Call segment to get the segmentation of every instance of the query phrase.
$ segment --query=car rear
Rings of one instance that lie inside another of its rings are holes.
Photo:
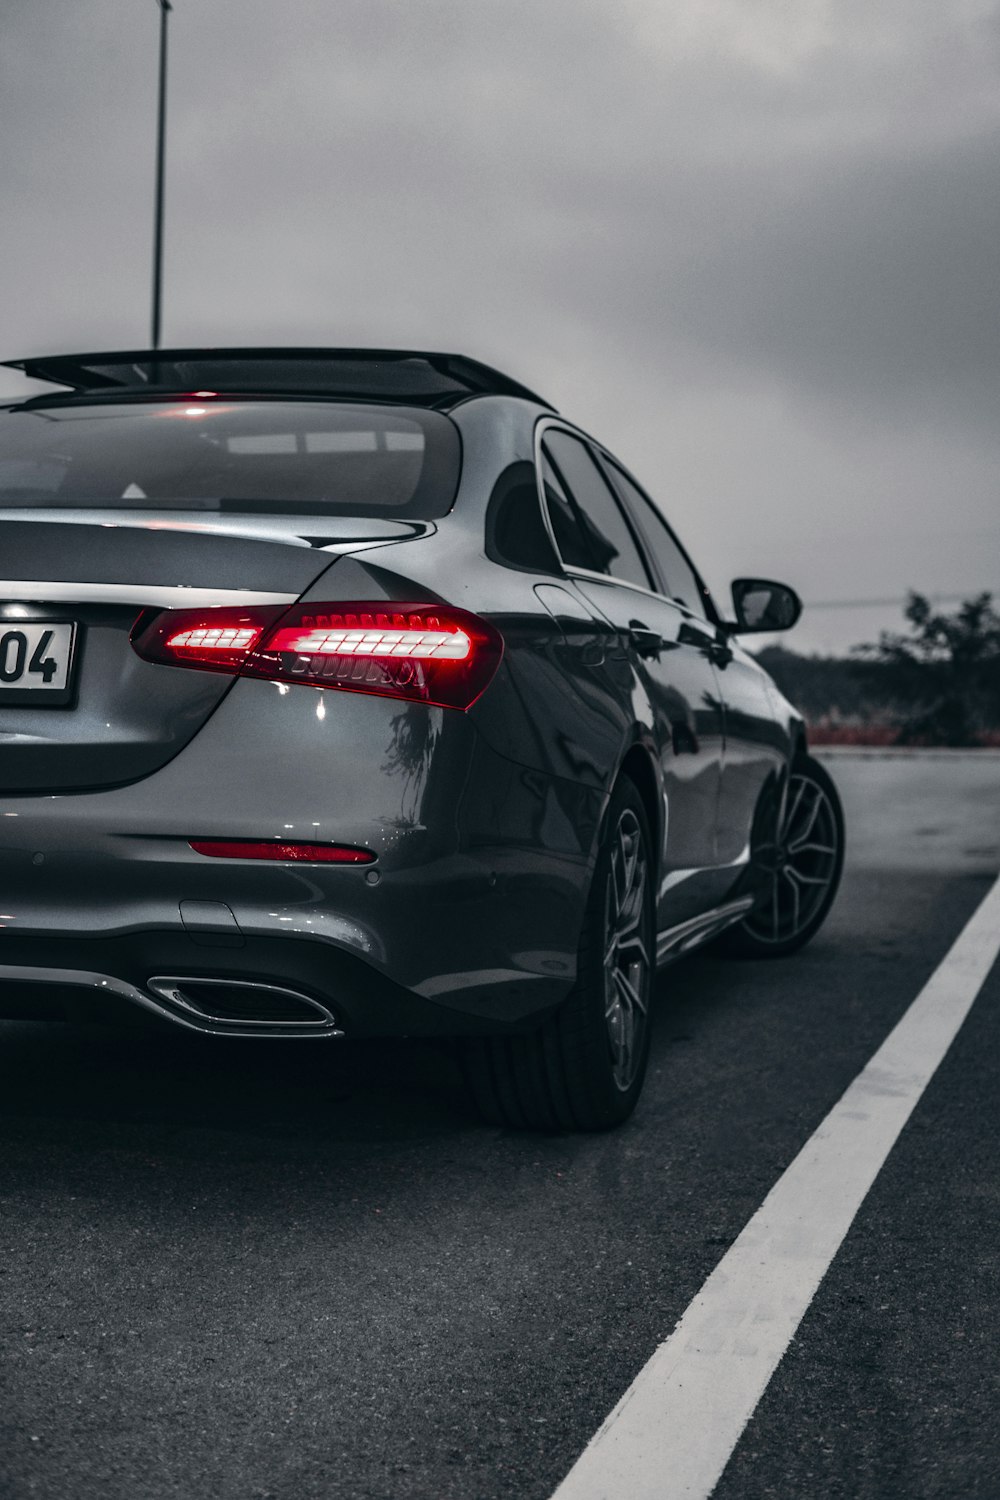
[[[572,840],[549,861],[525,858],[523,833],[543,792],[479,732],[467,710],[491,687],[505,644],[491,621],[449,599],[433,569],[422,566],[460,491],[461,442],[450,416],[425,404],[216,389],[200,366],[189,391],[91,390],[34,399],[0,413],[0,524],[4,537],[0,606],[0,1004],[3,1014],[97,1014],[118,1002],[217,1034],[313,1036],[487,1030],[513,1026],[559,1002],[572,979],[584,852]]]

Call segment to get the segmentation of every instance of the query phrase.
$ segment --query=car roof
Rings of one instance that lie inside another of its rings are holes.
[[[207,389],[227,394],[252,394],[362,399],[446,410],[477,395],[518,396],[554,411],[551,403],[495,368],[461,354],[413,350],[309,347],[193,348],[104,352],[44,356],[1,362],[31,377],[68,388],[63,394],[77,397],[188,394]]]

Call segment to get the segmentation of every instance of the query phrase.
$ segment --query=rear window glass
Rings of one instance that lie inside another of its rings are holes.
[[[207,400],[22,406],[0,412],[0,509],[49,508],[193,509],[211,511],[437,518],[449,511],[458,485],[461,444],[450,419],[433,411],[316,402]]]

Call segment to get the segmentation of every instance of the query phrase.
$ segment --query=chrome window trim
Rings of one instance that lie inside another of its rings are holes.
[[[241,589],[206,588],[182,585],[157,585],[87,582],[16,580],[0,580],[0,606],[10,602],[144,605],[166,608],[205,608],[215,606],[288,605],[297,601],[299,594]]]
[[[707,623],[699,616],[690,611],[687,606],[670,597],[613,575],[599,573],[586,569],[569,567],[564,565],[567,576],[625,588],[652,599],[661,604],[667,604],[684,616],[697,622]]]
[[[543,524],[563,576],[570,579],[577,578],[622,587],[670,606],[686,619],[707,626],[711,635],[713,622],[691,610],[684,604],[660,592],[618,577],[566,564],[561,556],[548,513],[548,508],[545,500],[542,470],[542,444],[544,433],[550,429],[562,430],[592,446],[611,460],[602,445],[564,420],[544,417],[536,423],[534,446],[534,462],[536,478],[536,488]],[[650,565],[644,537],[635,537],[636,543],[647,567],[655,576],[659,576],[659,569]],[[621,504],[617,495],[612,492],[616,501]]]
[[[564,576],[572,576],[571,571],[564,561],[559,550],[549,515],[544,490],[544,483],[542,471],[542,440],[545,432],[551,428],[565,430],[574,436],[581,436],[567,423],[544,417],[536,422],[534,436],[534,465],[536,480],[536,491],[544,528],[552,546],[554,556]]]
[[[620,460],[596,440],[591,440],[598,451],[603,462],[612,468],[617,468],[644,498],[665,529],[690,569],[702,595],[706,606],[705,614],[699,614],[684,606],[691,618],[703,620],[716,630],[721,626],[722,621],[711,593],[706,587],[704,579],[683,542],[678,537],[669,521],[656,502],[643,486]],[[655,572],[659,575],[660,571],[656,556],[652,554]],[[636,524],[641,531],[641,516]],[[669,596],[659,595],[673,601]],[[628,503],[622,498],[623,505]],[[645,547],[645,536],[642,540]]]
[[[564,562],[558,548],[545,501],[542,473],[542,456],[541,447],[544,435],[548,430],[565,431],[567,435],[580,441],[588,448],[602,449],[593,438],[564,419],[542,417],[536,424],[534,440],[536,483],[543,522],[558,562],[566,575],[596,578],[635,589],[656,598],[666,598],[654,591],[613,575],[572,567]],[[651,577],[657,577],[660,571],[651,565],[645,540],[636,530],[635,526],[617,494],[601,470],[595,458],[595,464],[614,501],[618,506],[645,569]]]

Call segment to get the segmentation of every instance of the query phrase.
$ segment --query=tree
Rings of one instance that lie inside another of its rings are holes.
[[[956,747],[980,744],[985,732],[1000,727],[1000,617],[988,591],[967,600],[952,614],[935,613],[927,597],[911,591],[904,614],[911,627],[909,635],[883,632],[878,642],[853,648],[855,657],[877,669],[886,692],[905,709],[898,744],[940,744]]]

